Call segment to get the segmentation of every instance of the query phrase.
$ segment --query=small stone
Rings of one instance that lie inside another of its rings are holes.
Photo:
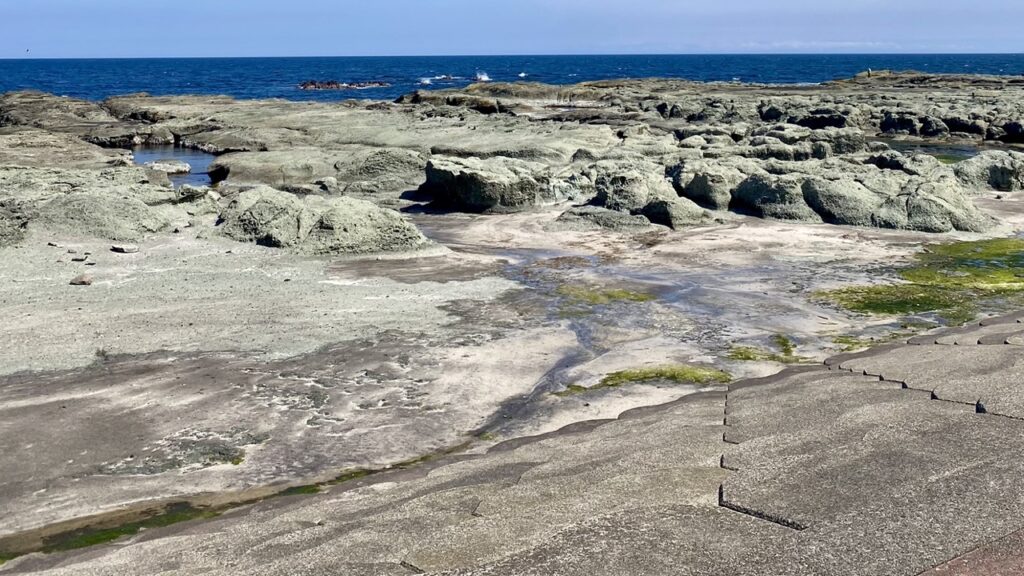
[[[71,258],[72,262],[85,262],[88,258],[88,256],[76,256]]]
[[[88,286],[93,283],[93,279],[91,275],[87,274],[82,274],[77,276],[70,281],[70,285],[77,286]]]
[[[138,246],[132,245],[114,245],[110,248],[112,252],[126,254],[131,254],[139,252]]]
[[[47,242],[47,246],[52,247],[58,247],[60,246],[56,243],[51,241],[52,242]]]

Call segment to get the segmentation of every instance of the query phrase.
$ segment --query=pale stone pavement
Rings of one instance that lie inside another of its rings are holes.
[[[64,555],[26,557],[5,567],[10,573],[133,574],[399,575],[421,573],[517,575],[673,574],[684,575],[1003,575],[1024,573],[1024,332],[1019,317],[1004,317],[807,367],[690,396],[667,405],[630,411],[615,420],[581,423],[553,434],[501,443],[484,455],[451,457],[410,470],[380,475],[336,487],[323,494],[279,499],[241,509],[213,520],[144,533],[133,540]]]

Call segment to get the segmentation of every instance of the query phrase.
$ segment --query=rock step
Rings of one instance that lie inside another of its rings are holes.
[[[847,360],[839,364],[842,369],[870,375],[905,384],[909,388],[931,392],[936,399],[975,405],[979,411],[1017,418],[1024,418],[1024,359],[1019,348],[1015,346],[960,346],[922,345],[895,348],[873,355]]]
[[[1014,322],[1012,323],[986,324],[977,325],[939,334],[922,335],[909,339],[908,343],[916,345],[929,345],[933,344],[946,345],[966,346],[1007,344],[1011,338],[1018,337],[1024,334],[1024,326]]]

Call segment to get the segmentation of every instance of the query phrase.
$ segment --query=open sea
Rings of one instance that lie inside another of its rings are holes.
[[[0,93],[14,90],[31,89],[93,100],[126,93],[145,92],[155,95],[184,94],[224,94],[243,99],[267,98],[330,101],[354,98],[392,99],[417,89],[460,87],[485,77],[495,81],[534,81],[555,84],[630,77],[655,77],[710,81],[733,81],[773,83],[816,83],[850,76],[868,69],[915,70],[936,73],[1024,74],[1024,54],[980,55],[709,55],[384,57],[160,59],[71,59],[61,60],[19,59],[0,60]],[[302,91],[297,84],[310,80],[348,83],[383,82],[387,87],[345,90]]]

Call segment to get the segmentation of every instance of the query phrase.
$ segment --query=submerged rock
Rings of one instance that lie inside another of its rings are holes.
[[[191,165],[183,161],[170,159],[159,160],[145,163],[143,167],[168,174],[186,174],[190,173],[192,169]]]

